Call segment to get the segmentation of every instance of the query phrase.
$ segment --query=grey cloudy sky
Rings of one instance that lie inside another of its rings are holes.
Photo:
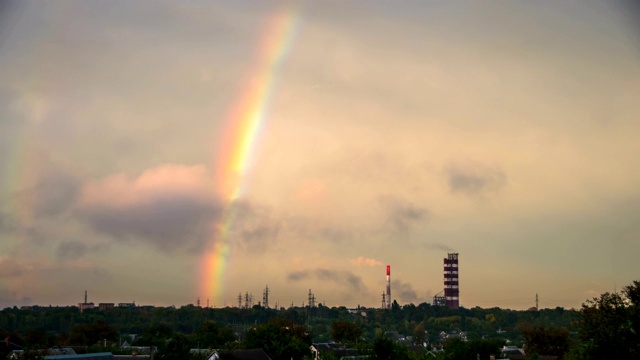
[[[209,298],[214,306],[234,305],[239,292],[249,291],[258,299],[268,283],[272,302],[302,304],[311,288],[318,300],[329,305],[378,306],[385,284],[384,265],[391,264],[393,297],[401,303],[428,301],[442,289],[442,259],[450,251],[460,252],[462,306],[529,308],[538,292],[543,307],[577,307],[588,298],[638,279],[640,246],[640,25],[638,8],[629,1],[565,1],[405,1],[310,1],[306,2],[168,1],[8,1],[0,10],[0,306],[78,303],[87,289],[93,302],[181,305]],[[255,143],[241,198],[229,206],[216,189],[222,145],[229,113],[251,81],[269,21],[282,12],[296,16],[295,37],[277,73],[266,116]],[[229,229],[230,252],[219,294],[203,294],[203,255],[216,245],[212,230],[222,223],[230,206],[236,216]]]

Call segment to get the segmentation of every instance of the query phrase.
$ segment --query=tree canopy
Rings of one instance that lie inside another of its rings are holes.
[[[579,323],[580,337],[586,350],[584,352],[589,359],[640,359],[640,281],[635,281],[630,285],[625,287],[621,293],[605,293],[600,296],[586,302],[581,309],[582,319]]]

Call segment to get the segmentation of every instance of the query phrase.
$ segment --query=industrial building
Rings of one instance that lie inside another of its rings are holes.
[[[448,257],[444,259],[444,294],[446,306],[452,309],[457,309],[459,306],[459,278],[458,253],[448,253]]]
[[[84,302],[82,303],[78,303],[78,307],[81,313],[86,309],[93,309],[95,306],[96,305],[92,302],[88,302],[88,294],[86,290],[85,289]]]

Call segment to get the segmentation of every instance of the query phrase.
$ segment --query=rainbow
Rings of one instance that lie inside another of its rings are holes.
[[[300,20],[299,5],[280,11],[272,17],[267,30],[260,42],[256,65],[248,84],[235,103],[226,121],[227,128],[221,141],[222,146],[216,168],[216,191],[225,202],[226,206],[221,222],[212,230],[214,246],[203,258],[200,288],[200,292],[213,300],[213,304],[221,304],[224,296],[223,290],[224,274],[229,259],[230,247],[229,231],[235,220],[234,205],[243,193],[244,179],[252,159],[252,155],[261,129],[267,116],[272,97],[276,87],[277,75],[292,46]]]

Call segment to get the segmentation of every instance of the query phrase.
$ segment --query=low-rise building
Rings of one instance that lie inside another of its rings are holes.
[[[115,306],[115,304],[113,303],[99,303],[98,308],[99,306],[99,310],[104,311],[109,309],[113,309]]]

